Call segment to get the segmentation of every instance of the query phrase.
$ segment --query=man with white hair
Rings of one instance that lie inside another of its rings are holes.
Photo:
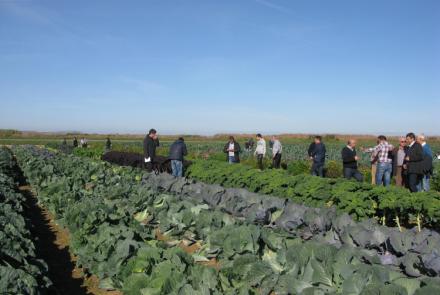
[[[348,179],[354,178],[355,179],[359,182],[363,182],[363,175],[359,172],[358,167],[358,163],[359,157],[357,156],[356,149],[356,140],[354,139],[350,139],[347,144],[347,146],[342,149],[341,154],[343,162],[343,173],[345,178]]]
[[[433,159],[433,154],[430,146],[426,142],[426,138],[424,134],[419,134],[417,137],[417,142],[422,145],[424,158],[423,161],[423,177],[421,182],[419,185],[419,191],[429,191],[430,189],[430,178],[432,174],[433,167],[432,163]]]
[[[407,184],[404,173],[403,168],[406,152],[406,138],[404,137],[400,137],[399,142],[399,146],[394,149],[393,154],[394,159],[393,160],[393,174],[395,177],[396,186],[406,186]]]

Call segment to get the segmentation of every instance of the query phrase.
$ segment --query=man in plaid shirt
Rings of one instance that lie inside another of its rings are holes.
[[[379,143],[373,150],[372,158],[377,158],[376,184],[376,185],[380,185],[389,186],[391,181],[392,165],[392,161],[393,157],[392,153],[394,148],[393,145],[389,144],[386,137],[382,135],[378,136]]]

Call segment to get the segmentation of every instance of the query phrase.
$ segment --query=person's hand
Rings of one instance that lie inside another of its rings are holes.
[[[407,165],[405,163],[403,166],[404,171],[405,170],[407,169]]]
[[[313,157],[310,157],[310,160],[313,160]]]
[[[360,159],[358,158],[360,157],[356,156],[353,158],[357,161]]]
[[[407,161],[411,160],[410,159],[409,156],[405,157],[406,162]]]

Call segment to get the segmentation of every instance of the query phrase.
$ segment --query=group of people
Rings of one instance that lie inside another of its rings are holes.
[[[361,148],[362,152],[369,153],[372,167],[372,184],[389,186],[393,175],[397,186],[405,186],[413,192],[427,191],[431,188],[429,183],[433,168],[433,153],[423,134],[417,136],[413,133],[409,133],[404,137],[400,137],[399,146],[395,147],[389,143],[384,135],[377,136],[377,146],[369,148]],[[359,169],[358,163],[360,159],[356,148],[358,142],[354,139],[350,139],[342,150],[341,155],[343,166],[343,176],[348,179],[353,179],[362,182],[363,176]],[[321,136],[315,136],[307,151],[308,157],[312,162],[311,175],[323,177],[326,157],[326,148]],[[169,154],[173,176],[183,176],[183,160],[187,153],[187,148],[183,138],[179,137],[170,147]],[[156,153],[156,148],[159,144],[156,129],[151,129],[143,141],[145,167],[151,171]],[[231,135],[228,142],[224,146],[223,151],[226,155],[226,161],[231,164],[240,162],[241,146]],[[271,137],[271,149],[272,167],[276,169],[280,168],[283,147],[276,135]],[[263,168],[263,160],[266,155],[266,141],[259,132],[256,136],[256,146],[254,152],[259,170]],[[250,144],[246,144],[246,149],[249,149]]]
[[[233,136],[230,136],[228,141],[225,145],[223,150],[226,155],[226,161],[232,164],[241,162],[239,155],[241,151],[241,148],[239,144],[234,138]],[[266,142],[262,135],[259,132],[256,136],[256,147],[254,152],[254,156],[256,156],[258,168],[261,170],[263,169],[263,160],[266,154]],[[276,169],[280,168],[281,163],[282,147],[281,143],[276,136],[272,136],[271,143],[272,141],[272,167]],[[246,145],[246,149],[250,149],[248,145]]]
[[[377,146],[370,148],[362,149],[363,152],[370,153],[370,159],[372,167],[372,183],[378,185],[390,186],[392,176],[394,176],[396,186],[400,186],[407,187],[411,192],[430,191],[430,178],[433,172],[433,153],[423,134],[417,136],[413,133],[408,133],[406,136],[399,139],[399,146],[395,147],[387,141],[386,136],[380,135],[377,139]],[[347,145],[341,152],[343,161],[344,177],[349,179],[354,178],[360,182],[364,178],[358,169],[358,162],[359,158],[356,152],[356,140],[350,139]]]
[[[82,148],[87,148],[88,146],[88,140],[84,137],[81,138],[79,143],[78,145],[78,141],[77,137],[74,137],[73,142],[73,147],[76,148],[79,146]]]
[[[370,153],[370,157],[372,168],[372,183],[378,185],[390,186],[392,176],[395,176],[396,186],[405,186],[413,192],[426,191],[430,191],[430,178],[433,172],[433,153],[423,134],[417,136],[413,133],[409,133],[404,137],[400,138],[398,147],[394,147],[392,144],[388,143],[386,136],[380,135],[377,139],[377,146],[361,150],[366,153]],[[343,176],[347,179],[353,179],[362,182],[364,177],[358,168],[358,163],[360,158],[356,151],[357,141],[351,138],[341,152],[341,156],[343,164]],[[316,176],[324,177],[324,171],[326,156],[326,148],[321,136],[315,136],[307,151],[309,159],[312,161],[311,174]],[[227,155],[227,161],[230,163],[239,163],[240,144],[231,135],[224,147],[224,151]],[[254,153],[256,157],[259,169],[263,169],[263,159],[266,153],[266,142],[261,134],[256,134],[256,147]],[[272,168],[280,168],[282,149],[281,142],[274,135],[271,140],[272,152]]]
[[[187,148],[183,137],[179,137],[170,147],[168,160],[169,159],[171,163],[172,175],[176,177],[183,177],[183,162],[184,158],[187,154]],[[153,166],[155,162],[156,156],[156,149],[160,144],[158,137],[157,131],[154,129],[150,129],[143,141],[143,149],[144,167],[149,171],[153,171]]]
[[[74,148],[80,147],[83,148],[87,148],[88,146],[88,140],[84,137],[81,138],[79,142],[78,141],[77,137],[75,137],[73,138],[73,142],[72,144]],[[109,137],[107,137],[105,145],[106,152],[107,151],[111,150],[112,146],[112,143]],[[64,138],[62,144],[63,145],[67,146],[67,142],[66,138]]]
[[[423,134],[417,136],[413,133],[408,133],[406,136],[399,139],[399,146],[395,147],[388,143],[385,136],[378,136],[378,145],[371,149],[367,149],[367,152],[371,152],[371,156],[372,170],[376,169],[375,178],[375,184],[389,186],[391,179],[391,175],[395,176],[396,186],[403,186],[409,188],[411,192],[426,191],[430,191],[430,181],[433,171],[433,153]]]

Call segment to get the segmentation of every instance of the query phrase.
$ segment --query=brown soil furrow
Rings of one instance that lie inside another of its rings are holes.
[[[19,187],[21,192],[26,198],[26,203],[25,216],[29,219],[32,226],[30,229],[31,233],[34,238],[34,243],[36,247],[37,257],[44,260],[48,264],[49,272],[49,277],[52,281],[54,285],[53,294],[74,295],[92,294],[93,295],[119,295],[123,293],[116,291],[107,291],[99,288],[99,279],[95,276],[88,276],[84,274],[84,270],[76,267],[75,263],[76,259],[69,251],[70,236],[68,231],[55,223],[51,214],[43,207],[39,205],[37,200],[29,185],[23,185]]]

